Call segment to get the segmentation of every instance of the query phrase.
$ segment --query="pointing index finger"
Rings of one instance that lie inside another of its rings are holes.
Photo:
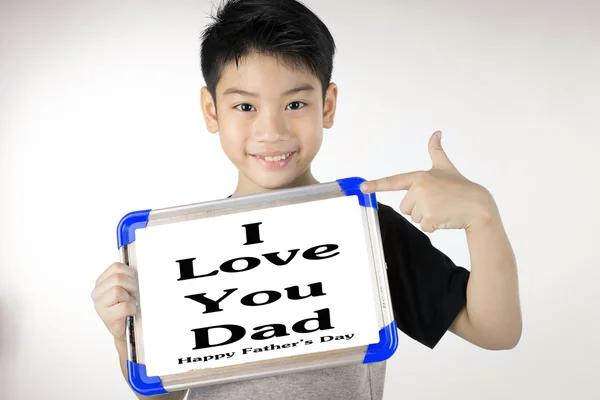
[[[388,191],[409,190],[413,183],[415,178],[415,171],[410,173],[405,173],[387,177],[363,182],[360,187],[363,192],[368,194],[370,193]]]

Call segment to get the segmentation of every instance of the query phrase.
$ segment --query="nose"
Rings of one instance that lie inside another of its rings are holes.
[[[283,113],[277,110],[264,110],[259,111],[254,126],[254,138],[259,142],[274,142],[283,141],[289,138],[289,133]]]

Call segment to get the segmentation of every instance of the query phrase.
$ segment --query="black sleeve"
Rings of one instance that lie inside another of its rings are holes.
[[[434,348],[447,331],[463,307],[466,303],[466,289],[470,273],[467,269],[457,266],[444,254],[433,246],[428,236],[421,231],[391,207],[379,203],[379,219],[386,262],[393,309],[398,328],[408,336],[430,348]]]

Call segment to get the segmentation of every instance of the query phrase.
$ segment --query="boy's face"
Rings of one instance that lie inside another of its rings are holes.
[[[258,193],[273,189],[317,183],[310,170],[310,165],[322,145],[323,128],[330,128],[333,124],[337,95],[337,86],[330,84],[324,103],[320,81],[313,75],[303,71],[291,69],[273,57],[253,54],[244,58],[237,68],[234,62],[225,67],[216,89],[216,103],[205,87],[201,91],[202,108],[209,132],[219,132],[221,144],[225,153],[239,171],[238,185],[235,195]]]

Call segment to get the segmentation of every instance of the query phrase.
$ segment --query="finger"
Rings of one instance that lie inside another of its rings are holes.
[[[104,309],[102,313],[102,318],[104,322],[108,325],[113,323],[116,321],[125,320],[127,316],[135,316],[137,313],[137,309],[136,305],[131,302],[123,302]]]
[[[117,304],[122,303],[131,302],[133,305],[136,302],[133,296],[124,289],[120,287],[116,286],[106,291],[95,303],[95,307],[99,310],[111,307]]]
[[[96,301],[103,296],[105,292],[115,287],[119,287],[124,289],[132,296],[136,297],[138,292],[138,288],[136,280],[130,276],[122,274],[116,274],[111,276],[110,276],[103,281],[96,287],[92,293],[92,299]]]
[[[414,206],[410,215],[413,222],[417,223],[421,223],[421,222],[423,218],[423,214],[421,209],[420,204],[416,203]]]
[[[137,307],[130,303],[120,303],[109,308],[104,309],[101,315],[101,318],[112,335],[117,338],[123,338],[125,335],[125,324],[127,316],[133,316],[137,314]]]
[[[442,131],[436,131],[429,139],[428,147],[430,156],[432,162],[433,168],[441,169],[448,168],[454,168],[454,166],[443,149],[441,142]]]
[[[403,214],[408,215],[412,215],[413,211],[414,208],[417,202],[417,197],[415,192],[409,190],[405,196],[404,197],[400,205],[400,210]]]
[[[433,233],[436,229],[436,228],[432,219],[427,216],[424,215],[421,221],[421,230],[428,233]]]
[[[123,263],[115,262],[108,267],[98,278],[96,281],[95,286],[97,286],[103,281],[110,276],[117,274],[122,274],[130,276],[133,278],[135,277],[135,273],[134,269],[130,267]]]
[[[408,173],[405,173],[374,180],[366,181],[361,184],[360,188],[363,193],[370,193],[386,191],[409,190],[415,179],[417,172],[412,172]]]

